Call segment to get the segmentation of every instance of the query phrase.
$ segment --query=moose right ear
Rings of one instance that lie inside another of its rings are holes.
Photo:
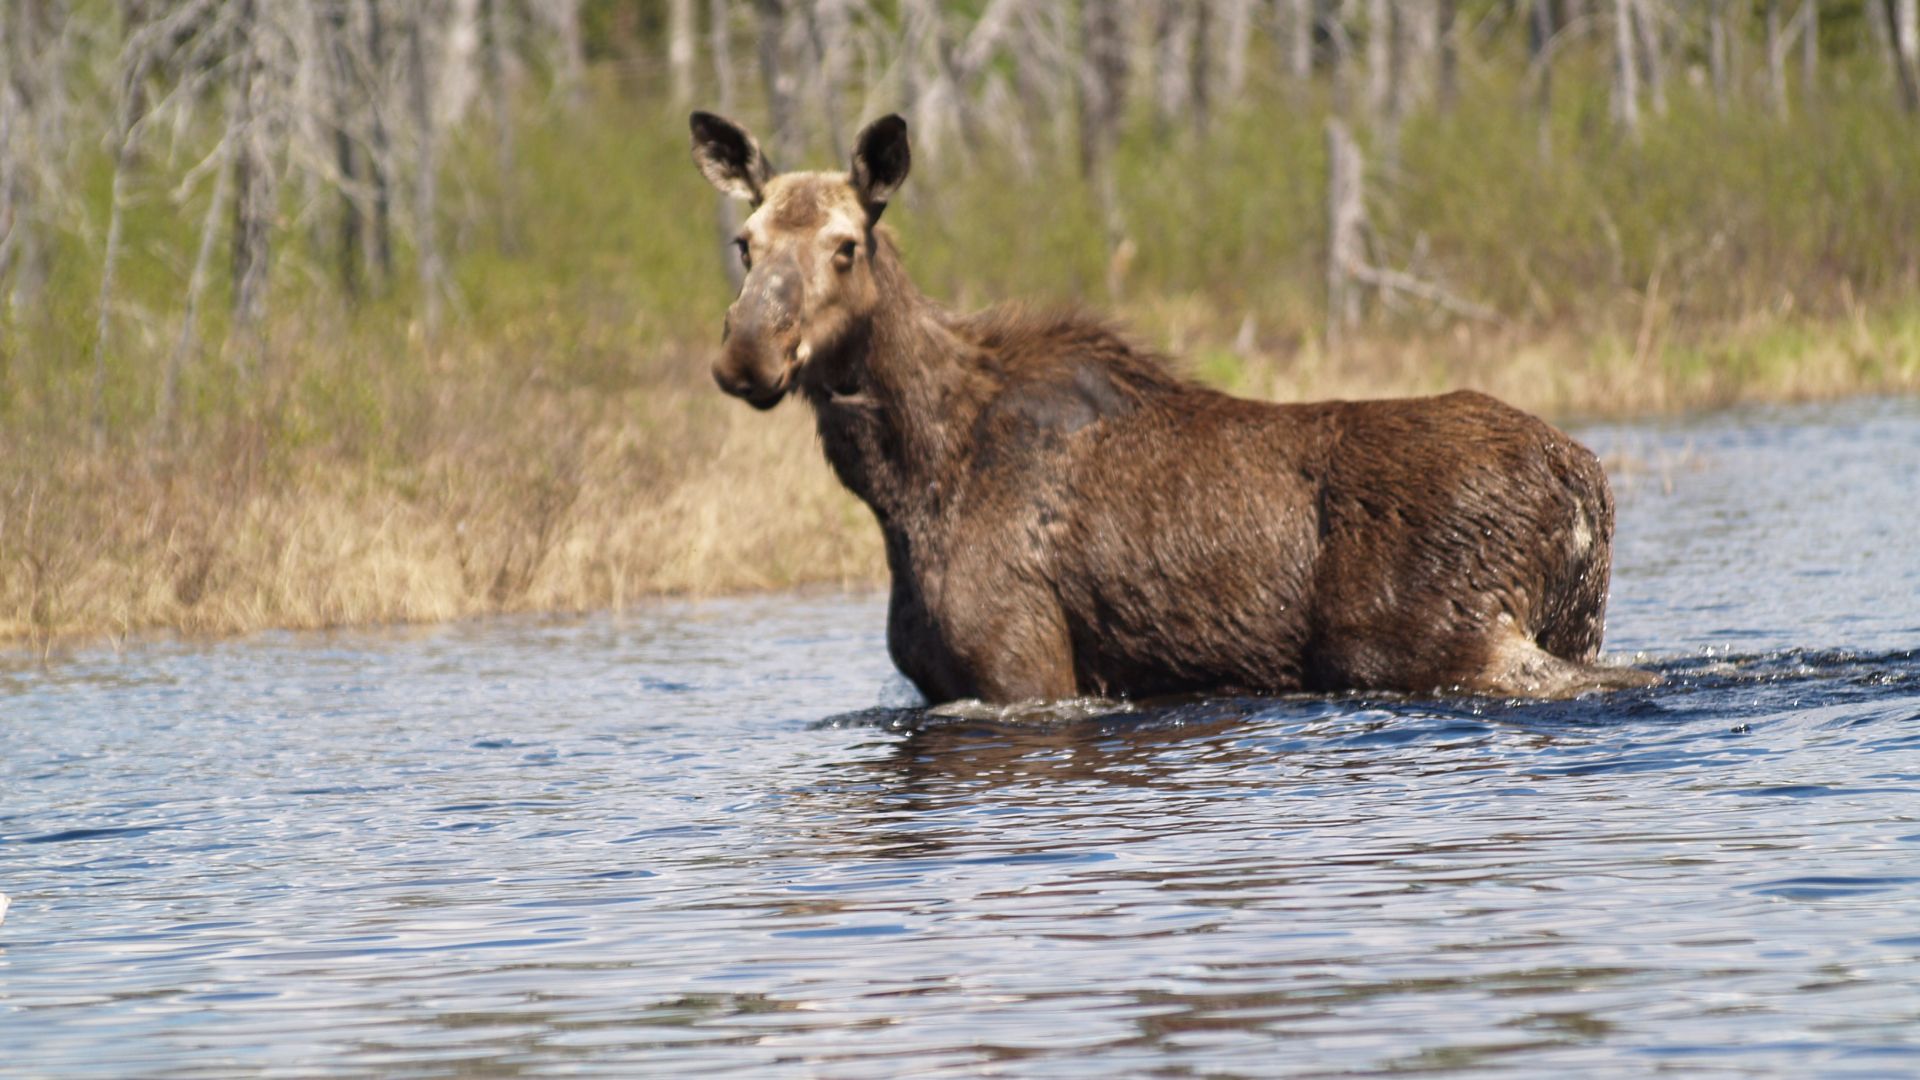
[[[697,110],[690,115],[693,159],[702,174],[721,192],[747,201],[757,207],[764,199],[765,185],[775,172],[755,140],[744,128],[722,117]]]
[[[906,121],[897,114],[890,114],[871,123],[858,134],[850,171],[850,182],[868,213],[870,222],[877,221],[892,195],[904,181],[910,169],[910,156]]]

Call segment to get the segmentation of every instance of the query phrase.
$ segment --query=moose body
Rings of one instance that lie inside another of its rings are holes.
[[[694,159],[716,186],[755,204],[737,242],[748,268],[713,374],[722,388],[764,409],[795,393],[812,406],[825,453],[842,482],[871,508],[884,535],[892,585],[887,642],[894,662],[929,699],[1019,700],[1210,691],[1377,690],[1552,695],[1647,682],[1642,672],[1598,666],[1614,513],[1604,474],[1591,454],[1549,425],[1476,392],[1407,400],[1274,404],[1234,398],[1182,379],[1096,318],[1007,308],[957,316],[918,293],[878,217],[909,167],[904,122],[890,116],[862,131],[850,173],[774,173],[750,135],[725,119],[694,113]]]

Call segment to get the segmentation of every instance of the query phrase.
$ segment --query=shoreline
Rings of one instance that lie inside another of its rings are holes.
[[[854,591],[885,587],[884,557],[870,513],[841,488],[820,454],[809,415],[795,402],[761,415],[698,383],[652,388],[594,408],[551,399],[491,428],[460,410],[417,456],[392,459],[323,447],[280,453],[239,450],[246,438],[165,454],[136,447],[46,457],[51,477],[18,460],[1,490],[0,652],[29,656],[102,643],[116,649],[157,640],[211,642],[263,633],[418,627],[503,615],[568,616],[620,611],[649,600],[747,596],[787,590]],[[1920,348],[1905,350],[1905,329],[1879,342],[1898,351],[1862,368],[1835,367],[1831,358],[1850,354],[1832,338],[1762,380],[1689,382],[1656,372],[1608,398],[1594,390],[1625,384],[1625,369],[1567,362],[1566,348],[1550,341],[1503,351],[1505,363],[1485,363],[1471,341],[1361,343],[1334,365],[1306,350],[1284,363],[1257,358],[1228,375],[1182,367],[1231,392],[1278,400],[1417,395],[1460,386],[1485,390],[1568,428],[1758,406],[1906,396],[1920,391]],[[1635,463],[1607,461],[1617,483]]]

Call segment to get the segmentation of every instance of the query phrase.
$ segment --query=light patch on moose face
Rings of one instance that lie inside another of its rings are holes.
[[[783,350],[789,378],[816,357],[834,354],[854,326],[871,317],[879,298],[868,260],[868,217],[844,173],[817,172],[781,174],[767,184],[765,201],[747,220],[743,232],[750,237],[756,264],[764,264],[768,275],[762,287],[780,300],[779,324],[793,334]],[[836,264],[835,254],[850,242],[858,253],[850,264]]]

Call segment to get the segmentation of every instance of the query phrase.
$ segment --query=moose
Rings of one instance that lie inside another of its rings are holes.
[[[1092,696],[1355,691],[1554,697],[1652,682],[1644,671],[1599,664],[1615,507],[1596,457],[1549,424],[1477,392],[1414,399],[1280,404],[1236,398],[1183,378],[1099,317],[1006,305],[967,315],[948,311],[914,287],[883,213],[910,171],[907,123],[894,114],[860,132],[847,172],[777,172],[749,131],[717,114],[692,113],[692,158],[715,188],[752,206],[734,242],[745,273],[711,373],[721,389],[764,411],[797,394],[811,407],[826,457],[841,482],[870,508],[882,532],[892,582],[886,639],[893,662],[933,703],[973,697],[993,704]]]

